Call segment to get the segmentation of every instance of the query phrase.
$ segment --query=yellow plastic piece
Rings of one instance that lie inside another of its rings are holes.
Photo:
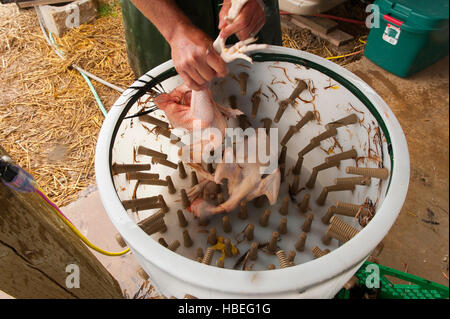
[[[216,245],[210,247],[213,249],[217,251],[220,251],[222,254],[218,261],[221,261],[225,259],[225,250],[224,239],[222,236],[218,236]],[[232,254],[234,255],[238,254],[239,251],[238,250],[232,243]]]

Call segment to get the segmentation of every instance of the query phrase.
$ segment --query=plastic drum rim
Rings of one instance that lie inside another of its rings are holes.
[[[111,109],[102,126],[98,139],[95,158],[95,167],[97,183],[102,202],[111,221],[131,248],[149,262],[175,279],[208,290],[218,290],[233,294],[250,295],[276,294],[291,291],[299,292],[346,272],[364,260],[385,236],[395,221],[403,205],[407,193],[409,181],[409,154],[405,136],[396,117],[379,95],[357,76],[345,69],[327,60],[309,53],[283,47],[271,46],[260,53],[286,55],[307,60],[320,65],[337,73],[354,84],[374,105],[383,118],[385,126],[391,137],[393,162],[391,176],[391,186],[372,221],[352,239],[323,257],[292,267],[267,271],[240,271],[219,268],[202,264],[177,254],[165,248],[142,231],[128,215],[116,193],[111,175],[111,146],[114,132],[124,108],[128,90],[119,98]],[[156,76],[174,67],[171,60],[148,72],[149,75]],[[143,83],[135,82],[136,87]]]

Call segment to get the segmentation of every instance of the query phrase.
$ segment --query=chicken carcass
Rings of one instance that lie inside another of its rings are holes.
[[[188,194],[192,204],[190,209],[196,217],[203,217],[221,213],[230,212],[236,208],[242,200],[249,201],[260,196],[265,195],[272,206],[277,200],[281,178],[280,171],[277,167],[270,172],[264,172],[269,174],[263,178],[262,167],[267,167],[267,163],[261,163],[257,157],[254,157],[255,161],[249,155],[249,144],[258,145],[257,136],[259,135],[269,143],[264,129],[260,129],[257,134],[252,135],[242,142],[235,145],[235,147],[227,147],[224,152],[223,159],[217,166],[214,174],[210,174],[199,165],[190,165],[198,172],[200,177],[204,179],[190,190]],[[216,206],[203,197],[203,191],[213,182],[217,184],[221,184],[225,178],[228,182],[228,188],[229,198],[223,203]]]
[[[249,201],[264,194],[272,205],[277,201],[281,176],[278,168],[273,169],[268,176],[262,178],[261,168],[266,165],[257,160],[250,163],[248,153],[244,158],[244,162],[238,162],[234,150],[239,154],[248,150],[248,144],[257,143],[257,134],[250,137],[244,142],[225,149],[223,157],[224,161],[218,164],[214,175],[210,174],[199,163],[190,163],[189,165],[194,168],[203,180],[189,191],[189,196],[191,200],[191,209],[196,217],[200,217],[232,211],[243,200]],[[216,128],[221,134],[221,140],[213,142],[207,139],[207,143],[211,143],[216,147],[221,145],[225,137],[226,121],[225,116],[234,117],[244,113],[240,111],[222,107],[214,102],[209,88],[199,91],[191,91],[183,84],[168,94],[163,94],[155,98],[154,101],[158,108],[165,112],[169,120],[174,127],[182,127],[190,131],[195,129],[195,121],[201,121],[200,129],[205,130]],[[256,50],[267,48],[266,44],[253,44],[257,39],[251,38],[239,42],[229,48],[225,47],[226,39],[219,35],[213,44],[213,48],[218,52],[224,61],[228,63],[240,58],[252,63],[252,59],[245,53]],[[213,183],[220,184],[224,179],[228,180],[229,197],[227,201],[217,206],[210,203],[201,196]],[[247,0],[232,0],[232,5],[228,13],[227,19],[232,22],[237,16]],[[265,130],[261,130],[263,137],[268,140]]]
[[[226,127],[226,121],[225,117],[230,117],[234,118],[238,115],[243,114],[240,110],[228,108],[222,106],[215,103],[213,99],[209,88],[199,91],[194,91],[188,88],[186,85],[182,84],[170,92],[162,94],[154,98],[154,102],[158,108],[164,111],[172,126],[176,128],[184,128],[191,132],[194,128],[194,120],[199,121],[201,128],[215,127],[224,132]]]
[[[164,111],[172,126],[176,128],[185,128],[191,133],[194,138],[193,142],[187,148],[181,151],[189,151],[183,156],[195,157],[194,162],[201,162],[202,159],[201,154],[208,152],[212,149],[217,149],[223,142],[227,125],[226,118],[234,118],[238,115],[243,114],[240,110],[228,108],[222,106],[215,103],[210,92],[209,88],[199,91],[191,91],[186,85],[182,85],[169,92],[171,93],[162,94],[154,98],[154,102],[158,108]],[[200,138],[195,139],[196,135]]]

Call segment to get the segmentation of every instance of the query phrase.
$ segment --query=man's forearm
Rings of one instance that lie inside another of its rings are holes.
[[[194,26],[186,15],[179,9],[174,0],[130,0],[142,13],[142,14],[154,24],[166,40],[170,43],[177,33],[185,31]]]

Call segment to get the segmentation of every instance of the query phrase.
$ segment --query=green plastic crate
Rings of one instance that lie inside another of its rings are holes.
[[[434,282],[406,273],[384,266],[374,263],[366,261],[360,268],[355,275],[358,279],[359,284],[358,286],[362,292],[376,292],[376,298],[383,299],[449,299],[449,288]],[[379,269],[379,288],[373,289],[366,286],[367,280],[373,273],[373,268],[369,268],[372,264]],[[337,299],[346,299],[351,298],[351,292],[343,288],[336,296]],[[386,276],[394,277],[410,283],[411,284],[394,284],[389,281]]]
[[[380,19],[379,28],[373,27],[370,31],[365,51],[366,57],[384,69],[401,77],[407,77],[433,64],[448,54],[449,50],[449,0],[378,0],[373,3],[380,8]]]

